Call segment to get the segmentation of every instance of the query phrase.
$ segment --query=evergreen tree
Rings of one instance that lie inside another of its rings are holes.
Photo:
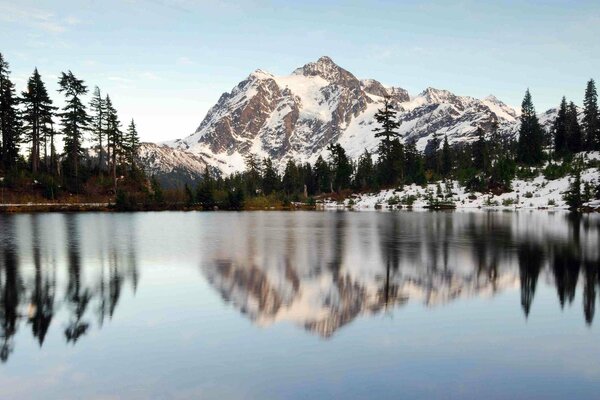
[[[105,101],[101,95],[100,89],[96,86],[90,103],[91,121],[91,129],[94,140],[97,144],[99,153],[98,156],[98,168],[100,172],[103,169],[104,165],[104,141],[106,130],[106,108]]]
[[[113,106],[110,98],[107,94],[105,101],[106,123],[106,132],[108,152],[110,160],[110,169],[114,182],[115,187],[116,189],[117,175],[117,164],[118,156],[122,154],[123,146],[121,126],[118,116],[117,111]]]
[[[534,165],[543,162],[543,143],[544,133],[540,125],[532,102],[532,98],[528,88],[522,103],[520,121],[521,119],[517,151],[518,160],[527,165]]]
[[[489,155],[488,144],[485,138],[485,133],[481,127],[477,127],[477,134],[478,140],[474,143],[472,148],[473,152],[473,164],[476,169],[485,173],[489,172]]]
[[[350,188],[351,184],[352,170],[352,165],[349,158],[347,156],[343,147],[339,144],[331,144],[327,147],[330,154],[330,161],[332,174],[333,188],[339,192],[344,189]]]
[[[444,178],[448,178],[452,171],[452,158],[451,149],[448,142],[447,136],[445,134],[442,149],[442,157],[441,163],[442,171],[441,171]]]
[[[253,153],[249,153],[245,158],[246,167],[245,176],[246,191],[251,195],[255,195],[259,189],[261,182],[260,183],[261,178],[260,161],[258,157]]]
[[[366,149],[363,154],[359,158],[356,170],[354,181],[354,188],[357,190],[366,190],[373,189],[375,185],[374,174],[374,167],[371,155]]]
[[[381,139],[385,146],[383,147],[389,147],[393,139],[399,139],[401,136],[398,130],[400,123],[396,117],[396,112],[393,105],[390,101],[389,97],[385,97],[384,100],[383,108],[378,110],[374,117],[377,122],[380,126],[374,129],[375,137]]]
[[[583,202],[583,198],[581,188],[581,161],[577,160],[575,163],[573,180],[571,182],[568,191],[564,194],[564,198],[566,202],[570,209],[574,210],[578,210],[582,206]]]
[[[273,166],[272,158],[265,158],[263,161],[263,165],[262,169],[263,173],[262,178],[262,190],[265,195],[269,195],[275,191],[279,190],[280,184],[280,180],[279,176],[277,172]]]
[[[214,181],[210,174],[208,164],[205,168],[202,180],[197,187],[196,196],[197,202],[201,204],[204,210],[211,210],[215,207],[215,203],[213,195],[213,191],[215,187]]]
[[[62,72],[59,82],[59,92],[65,95],[65,104],[63,111],[60,115],[62,123],[62,133],[64,136],[64,141],[65,151],[67,155],[67,164],[71,175],[75,180],[76,188],[79,185],[78,178],[79,165],[82,148],[82,143],[84,131],[88,129],[90,119],[87,113],[85,105],[81,102],[81,97],[86,94],[88,90],[83,81],[75,77],[70,70],[66,73]]]
[[[426,169],[436,174],[440,172],[440,161],[439,152],[440,142],[439,135],[436,131],[432,137],[432,138],[428,140],[425,150],[425,165]]]
[[[299,172],[297,166],[293,160],[289,160],[286,165],[282,181],[283,191],[288,195],[292,195],[297,194],[300,190],[301,185]]]
[[[385,96],[384,101],[383,108],[378,110],[374,117],[379,126],[373,130],[375,133],[375,137],[381,139],[378,149],[378,162],[377,166],[379,179],[382,184],[387,185],[393,185],[403,181],[403,147],[400,141],[401,136],[398,130],[401,124],[397,119],[395,110],[389,98]]]
[[[590,79],[587,84],[584,98],[583,123],[583,128],[585,133],[586,145],[589,150],[600,150],[600,111],[598,107],[598,102],[597,93],[594,80]]]
[[[404,164],[405,178],[407,183],[413,183],[421,185],[426,183],[423,158],[421,154],[417,149],[415,140],[409,140],[406,144],[405,148],[404,157]]]
[[[25,140],[31,144],[31,165],[33,173],[37,173],[40,166],[41,141],[46,149],[47,134],[50,133],[46,126],[52,123],[53,112],[56,108],[52,106],[52,102],[49,96],[41,77],[36,67],[27,84],[27,90],[22,93],[21,103],[24,105],[23,118],[26,123],[25,135]],[[47,149],[44,155],[47,158]]]
[[[317,184],[317,189],[319,193],[323,193],[332,192],[331,176],[331,172],[329,166],[320,154],[315,163],[314,171]]]
[[[136,168],[135,161],[138,156],[140,145],[140,141],[136,126],[134,120],[132,119],[127,129],[124,139],[124,146],[127,156],[127,160],[133,170]]]
[[[10,72],[8,62],[5,60],[0,52],[0,136],[1,140],[0,151],[0,165],[7,169],[13,168],[17,163],[19,156],[19,147],[21,132],[21,122],[18,113],[17,106],[18,100],[15,94],[15,88],[9,77]]]
[[[578,122],[578,113],[577,108],[573,102],[570,102],[567,108],[566,121],[567,141],[568,147],[570,152],[575,153],[583,150],[583,141],[582,134],[580,126]]]
[[[567,128],[567,105],[566,98],[563,96],[554,124],[553,128],[554,132],[554,149],[555,153],[558,157],[562,157],[567,154],[569,149],[568,145]]]

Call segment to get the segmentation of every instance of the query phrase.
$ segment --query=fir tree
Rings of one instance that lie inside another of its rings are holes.
[[[286,165],[282,181],[283,191],[288,195],[292,195],[297,194],[300,190],[301,183],[300,182],[300,177],[297,165],[295,163],[293,160],[289,160]]]
[[[121,124],[118,117],[117,111],[113,106],[110,98],[107,94],[105,101],[106,119],[106,130],[107,144],[110,161],[110,169],[114,182],[115,188],[116,190],[117,174],[117,165],[118,157],[123,153],[123,135],[121,129]]]
[[[1,140],[0,153],[0,165],[7,169],[15,167],[19,158],[19,147],[21,132],[21,123],[18,112],[17,107],[18,100],[15,94],[15,88],[9,77],[9,64],[4,59],[0,52],[0,136]]]
[[[583,128],[585,133],[586,145],[589,150],[600,150],[600,112],[598,105],[597,93],[594,80],[590,79],[587,84],[584,98],[583,123]]]
[[[30,151],[32,172],[37,173],[40,166],[41,141],[46,146],[47,139],[46,137],[49,131],[46,127],[52,123],[53,112],[56,108],[52,106],[52,102],[49,96],[41,77],[36,68],[28,81],[27,90],[22,93],[21,103],[24,105],[23,118],[27,125],[25,131],[25,140],[31,144],[31,153]],[[44,155],[47,158],[47,149]]]
[[[423,158],[421,154],[417,149],[415,140],[410,140],[405,144],[404,159],[404,164],[405,178],[407,183],[415,183],[421,185],[426,183]]]
[[[385,97],[384,100],[383,108],[378,110],[374,117],[377,122],[380,126],[374,129],[375,135],[376,138],[380,138],[388,148],[393,139],[398,139],[401,137],[398,128],[400,127],[400,123],[396,118],[396,112],[393,105],[390,101],[389,97]]]
[[[425,150],[425,167],[429,170],[436,174],[440,172],[440,161],[439,152],[440,142],[439,135],[436,131],[432,137],[432,138],[428,140]]]
[[[447,136],[445,134],[442,149],[442,157],[441,163],[442,171],[441,171],[444,178],[448,178],[452,171],[452,160],[451,149],[448,142]]]
[[[366,149],[358,160],[354,182],[354,189],[365,191],[364,190],[372,189],[375,185],[374,174],[374,167],[371,155]]]
[[[262,169],[263,173],[262,178],[262,190],[265,195],[269,195],[275,191],[279,190],[280,183],[280,179],[278,174],[273,165],[271,158],[265,158],[263,161],[263,165]]]
[[[392,185],[403,181],[403,147],[400,141],[401,136],[398,130],[400,123],[397,119],[395,110],[389,98],[385,96],[384,101],[383,108],[378,110],[374,117],[379,126],[373,130],[375,133],[375,137],[381,139],[378,150],[378,173],[380,182],[385,185]]]
[[[208,165],[206,165],[205,168],[202,181],[198,185],[196,193],[196,199],[202,206],[203,210],[212,210],[215,205],[213,194],[214,186],[214,181],[210,174]]]
[[[324,193],[333,191],[331,187],[331,172],[329,166],[322,156],[319,155],[315,163],[315,168],[314,166],[315,174],[315,178],[317,182],[317,189],[319,193]]]
[[[98,156],[98,168],[100,172],[103,169],[104,165],[104,141],[106,130],[106,108],[105,101],[101,96],[100,89],[96,86],[90,103],[91,121],[91,129],[94,140],[97,144],[99,153]]]
[[[488,144],[485,138],[485,133],[481,127],[477,127],[477,135],[478,139],[473,145],[473,163],[475,168],[480,171],[487,173],[489,169],[489,153]]]
[[[567,130],[567,105],[566,98],[563,96],[554,124],[553,128],[554,132],[554,149],[555,153],[558,157],[562,157],[567,154],[569,149],[568,145]]]
[[[352,165],[343,148],[340,144],[330,144],[327,149],[330,153],[330,161],[333,178],[333,188],[340,193],[341,190],[349,188],[351,184],[352,169]]]
[[[133,170],[136,168],[135,161],[137,159],[140,146],[140,141],[136,126],[134,120],[132,119],[127,129],[124,139],[124,147],[127,154],[127,160]]]
[[[575,153],[579,152],[583,150],[583,141],[581,129],[578,120],[578,113],[577,108],[573,102],[570,102],[567,108],[566,121],[567,141],[568,147],[570,152]]]
[[[573,180],[571,182],[568,191],[564,194],[564,198],[566,202],[570,209],[574,210],[578,210],[582,206],[583,202],[583,198],[581,188],[581,169],[582,169],[580,160],[577,160],[575,163]]]
[[[539,123],[533,104],[531,95],[528,88],[522,103],[520,121],[521,119],[517,152],[518,160],[527,165],[534,165],[543,162],[543,143],[544,133]]]
[[[255,195],[258,191],[260,186],[261,174],[261,167],[259,158],[253,153],[249,153],[245,158],[246,167],[245,176],[246,191],[252,195]]]
[[[70,70],[66,73],[62,72],[59,82],[59,92],[65,95],[65,104],[63,111],[60,115],[62,123],[64,139],[65,151],[67,155],[67,162],[71,175],[75,180],[76,188],[79,185],[78,178],[79,165],[82,148],[82,143],[84,131],[88,129],[90,119],[87,113],[85,105],[82,102],[81,97],[86,94],[88,90],[83,81],[75,77]]]

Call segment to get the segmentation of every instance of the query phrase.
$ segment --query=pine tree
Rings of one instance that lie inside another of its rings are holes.
[[[568,191],[564,194],[564,198],[566,202],[570,209],[577,210],[582,206],[583,202],[583,198],[581,188],[581,169],[582,169],[580,160],[576,160],[574,167],[574,175],[573,179],[570,184]]]
[[[333,188],[338,192],[351,186],[352,169],[352,165],[349,158],[347,156],[343,147],[339,144],[330,144],[327,149],[330,153],[330,161],[333,178]]]
[[[594,80],[590,79],[587,84],[584,99],[583,122],[583,127],[585,134],[586,146],[588,150],[600,150],[600,112],[598,105],[597,93]]]
[[[570,102],[567,108],[566,120],[567,142],[568,147],[570,152],[575,153],[579,152],[583,150],[583,141],[581,129],[578,120],[578,113],[577,108],[573,102]]]
[[[106,132],[108,151],[110,159],[110,170],[114,181],[115,189],[116,191],[117,173],[117,166],[118,156],[122,155],[123,151],[123,135],[121,129],[121,124],[118,117],[117,111],[113,106],[109,96],[107,95],[105,100],[106,120]]]
[[[383,108],[378,110],[374,117],[379,126],[373,130],[375,133],[375,137],[381,139],[378,149],[378,162],[377,167],[380,182],[385,185],[392,185],[403,181],[403,147],[400,141],[401,136],[398,130],[401,124],[397,119],[395,110],[389,98],[385,96],[384,101]]]
[[[255,195],[260,187],[261,173],[261,167],[259,158],[253,153],[249,153],[245,158],[246,167],[245,176],[246,191],[251,195]]]
[[[104,146],[103,146],[106,130],[106,107],[105,102],[101,95],[100,89],[96,86],[90,102],[91,122],[91,129],[94,140],[98,146],[98,170],[102,171],[104,164]]]
[[[331,183],[331,172],[329,166],[320,154],[315,163],[315,173],[317,184],[318,192],[323,193],[332,192]]]
[[[126,153],[127,161],[130,165],[132,170],[135,170],[136,166],[135,162],[138,156],[140,145],[140,141],[136,126],[134,120],[132,119],[127,129],[124,139],[124,146]]]
[[[569,152],[567,132],[567,105],[566,98],[563,96],[554,124],[553,128],[554,132],[554,148],[555,154],[559,157],[563,157]]]
[[[405,144],[404,160],[404,164],[405,178],[407,183],[413,183],[421,185],[427,182],[426,181],[424,170],[424,164],[422,154],[416,149],[416,140],[410,140]]]
[[[540,125],[532,101],[532,97],[528,88],[522,103],[520,121],[521,119],[517,151],[518,160],[527,165],[534,165],[543,162],[543,145],[544,133]]]
[[[79,184],[78,179],[79,164],[82,151],[82,143],[84,131],[87,131],[90,120],[85,105],[81,102],[81,97],[86,94],[88,90],[83,81],[75,77],[70,70],[66,73],[62,72],[59,82],[59,92],[65,95],[65,104],[63,111],[60,115],[62,123],[62,133],[64,136],[65,151],[67,155],[67,162],[70,172],[75,180],[75,184],[77,188]]]
[[[425,152],[425,165],[427,169],[435,173],[440,173],[440,163],[439,150],[440,144],[439,133],[435,132],[430,140],[429,139],[426,145]]]
[[[452,158],[451,149],[448,142],[447,136],[445,134],[442,149],[442,171],[441,171],[444,178],[448,178],[452,171]]]
[[[374,166],[371,155],[366,149],[358,160],[354,182],[354,189],[363,191],[366,190],[373,189],[375,185],[374,174]]]
[[[280,179],[278,174],[273,165],[271,158],[265,158],[263,161],[263,165],[262,169],[263,173],[262,178],[262,190],[265,195],[269,195],[275,191],[279,190],[280,184]]]
[[[15,88],[9,77],[10,72],[8,63],[5,60],[0,52],[0,136],[1,140],[0,153],[0,165],[7,169],[13,168],[16,165],[19,158],[19,147],[21,132],[21,123],[18,112],[17,107],[18,100],[15,94]]]
[[[198,185],[196,193],[196,201],[202,205],[203,210],[212,210],[215,205],[213,194],[214,186],[214,181],[210,174],[208,165],[206,165],[205,168],[202,181]]]
[[[293,160],[289,160],[286,164],[283,177],[282,182],[283,189],[287,195],[292,195],[297,194],[300,190],[301,183],[298,168]]]
[[[488,144],[485,138],[485,133],[481,127],[477,127],[477,135],[478,139],[473,145],[473,165],[476,169],[485,173],[489,172],[489,153]]]
[[[40,165],[41,141],[46,146],[48,130],[47,126],[52,123],[53,112],[56,108],[52,106],[52,101],[49,97],[48,93],[39,73],[37,67],[28,81],[27,90],[22,93],[21,103],[24,105],[23,118],[26,123],[25,135],[25,140],[31,144],[31,167],[34,174],[38,172]],[[43,154],[47,157],[47,150]]]

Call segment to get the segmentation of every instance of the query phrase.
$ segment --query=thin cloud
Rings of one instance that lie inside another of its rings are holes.
[[[140,78],[142,79],[149,80],[156,80],[160,78],[155,74],[147,71],[140,74]]]
[[[66,29],[65,25],[59,21],[53,13],[45,10],[6,3],[2,2],[0,5],[0,19],[1,21],[21,24],[52,33],[63,33]]]
[[[189,58],[184,56],[178,58],[177,63],[180,65],[192,65],[195,63]]]

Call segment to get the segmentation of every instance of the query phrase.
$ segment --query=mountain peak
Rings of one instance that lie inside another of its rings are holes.
[[[311,62],[297,69],[292,73],[295,75],[314,76],[318,76],[332,83],[337,83],[346,86],[359,87],[360,83],[356,77],[346,70],[337,65],[329,56],[322,56],[315,62]]]

